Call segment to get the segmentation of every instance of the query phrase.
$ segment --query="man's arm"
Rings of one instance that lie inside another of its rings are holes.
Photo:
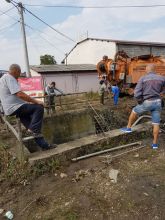
[[[136,99],[138,103],[138,104],[142,104],[143,102],[143,78],[140,78],[140,79],[137,84],[134,91],[134,96]]]
[[[51,96],[56,95],[54,91],[53,93],[51,92],[50,91],[50,90],[48,86],[47,86],[45,90],[48,96]]]
[[[45,104],[41,101],[38,101],[32,98],[28,95],[21,91],[20,85],[19,85],[17,80],[13,77],[12,77],[9,75],[6,79],[6,85],[8,86],[8,90],[9,89],[11,94],[14,95],[15,95],[21,99],[27,102],[37,104],[43,105]]]
[[[64,95],[63,91],[57,88],[54,88],[55,95],[57,90],[60,94]]]
[[[25,101],[30,103],[44,105],[44,103],[43,102],[32,98],[28,95],[21,91],[20,91],[15,94],[15,95],[21,99]]]
[[[163,85],[161,95],[162,93],[164,97],[165,95],[165,76],[164,78],[164,84]]]
[[[134,97],[137,99],[141,98],[143,95],[143,82],[142,77],[138,82],[135,88],[134,93]]]

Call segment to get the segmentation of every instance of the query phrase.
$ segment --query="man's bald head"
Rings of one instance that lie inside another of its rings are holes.
[[[148,64],[146,67],[146,71],[147,73],[151,72],[155,72],[156,68],[155,64]]]
[[[9,68],[9,73],[16,78],[18,78],[20,76],[21,72],[21,67],[17,64],[12,64]]]

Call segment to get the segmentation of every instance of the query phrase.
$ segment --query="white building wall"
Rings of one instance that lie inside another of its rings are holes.
[[[67,59],[67,63],[70,64],[96,64],[102,59],[103,55],[107,55],[110,58],[114,58],[114,56],[116,52],[116,43],[112,42],[101,41],[93,40],[87,40],[77,45],[71,52],[68,56]],[[65,61],[66,63],[66,60]]]
[[[34,70],[30,69],[30,72],[32,77],[37,76],[41,76],[39,73]]]
[[[75,74],[49,74],[43,75],[44,80],[45,84],[49,84],[50,82],[55,81],[56,82],[56,86],[66,94],[68,93],[85,92],[91,92],[89,91],[97,92],[99,87],[99,82],[97,77],[97,73],[79,73]]]

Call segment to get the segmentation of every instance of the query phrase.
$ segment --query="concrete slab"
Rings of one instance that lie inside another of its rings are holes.
[[[105,136],[101,135],[91,135],[65,143],[58,145],[58,147],[54,149],[46,151],[43,151],[32,153],[29,158],[29,162],[33,164],[37,161],[44,160],[46,160],[53,157],[56,158],[61,159],[60,156],[64,157],[63,158],[62,160],[69,160],[74,157],[82,155],[84,152],[89,153],[94,152],[101,149],[106,149],[108,144],[108,148],[113,147],[115,147],[117,142],[117,145],[129,143],[139,140],[143,138],[141,135],[143,133],[147,134],[149,131],[151,127],[151,122],[147,122],[133,127],[133,132],[125,134],[119,129],[113,130],[106,132],[105,131]]]

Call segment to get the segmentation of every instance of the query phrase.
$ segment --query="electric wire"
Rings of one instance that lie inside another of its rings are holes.
[[[40,50],[40,47],[38,47],[38,45],[35,44],[30,36],[30,37],[27,38],[28,44],[30,45],[30,43],[34,49],[34,51],[36,53],[36,56],[38,56],[38,54],[42,54],[41,50]],[[29,29],[28,29],[29,30]],[[29,31],[28,32],[29,32]],[[37,52],[36,52],[37,51]]]
[[[20,3],[13,1],[15,0],[8,0],[8,4],[9,3],[13,4],[13,6],[17,8],[17,7],[19,4]],[[7,1],[7,0],[6,0],[6,1]]]
[[[4,15],[4,14],[8,16],[14,20],[16,21],[16,22],[8,26],[4,27],[0,29],[0,34],[2,30],[3,33],[4,30],[9,28],[17,24],[18,23],[20,23],[20,21],[11,16],[7,14],[6,14],[9,10],[6,11],[1,13]],[[48,40],[42,36],[40,34],[40,37],[46,41],[57,50],[64,55],[65,55],[64,51],[63,51],[58,48]],[[36,29],[25,23],[25,26],[31,29],[39,32],[43,34],[45,33],[41,31],[37,29]],[[12,9],[14,8],[13,6]],[[10,9],[11,11],[11,8]]]
[[[44,21],[32,12],[24,7],[25,6],[22,6],[25,11],[26,11],[34,17],[43,23],[56,32],[62,36],[68,39],[73,42],[76,42],[74,40],[65,34],[64,34],[50,25],[46,22]],[[11,2],[17,9],[20,3],[15,2],[14,0],[10,0],[10,4]]]
[[[116,8],[148,8],[161,7],[165,7],[165,4],[161,4],[147,5],[120,5],[104,6],[84,6],[68,5],[47,5],[31,4],[24,4],[24,5],[32,7],[41,7],[56,8],[74,8],[83,9],[87,8],[98,9],[109,9],[113,8],[111,9]]]
[[[2,30],[3,31],[5,29],[10,28],[10,27],[15,25],[15,24],[20,23],[20,21],[16,19],[15,18],[10,16],[7,14],[5,13],[7,12],[4,12],[2,13],[10,17],[11,18],[16,21],[14,24],[4,27],[5,28],[0,29],[0,34]],[[48,40],[42,36],[40,34],[40,37],[46,41],[48,42],[46,43],[48,43],[61,53],[64,55],[65,55],[64,51],[63,51],[58,48]],[[31,29],[39,32],[43,34],[45,33],[37,29],[32,27],[29,25],[25,23],[25,26]],[[59,38],[58,40],[60,40]]]
[[[18,19],[14,18],[14,17],[7,14],[7,13],[0,10],[0,12],[1,12],[5,15],[11,18],[16,21],[18,21]]]
[[[57,50],[64,55],[66,54],[61,50],[58,48],[48,40],[42,36],[40,34],[39,37],[45,40],[48,44],[52,46]],[[27,26],[29,29],[34,30],[36,31],[36,29],[26,24],[24,25]],[[39,32],[43,34],[44,33],[38,30],[37,31]]]
[[[39,33],[44,35],[48,37],[50,37],[50,36],[39,29],[33,27],[27,24],[24,25],[34,30],[35,31],[39,32]],[[57,40],[65,42],[63,43],[69,43],[64,40],[60,39],[56,37],[53,37]]]
[[[0,12],[1,12],[12,19],[18,22],[21,22],[19,20],[11,16],[6,13],[8,11],[4,12],[0,10]],[[34,28],[29,25],[28,26],[25,22],[25,26],[26,26],[41,33],[44,34],[46,34],[38,29]],[[56,38],[57,40],[64,41],[62,39]],[[47,41],[49,40],[44,39]],[[53,46],[55,47],[54,44]],[[61,52],[63,53],[62,50]],[[50,43],[50,42],[49,41],[49,43]]]
[[[13,7],[9,9],[4,12],[1,13],[0,16],[5,15],[5,14],[15,8]]]
[[[0,34],[2,30],[2,32],[5,30],[10,28],[14,26],[18,23],[20,23],[18,21],[14,23],[5,27],[2,27],[0,30]]]
[[[62,36],[73,42],[75,42],[73,39],[64,34],[53,27],[44,21],[36,15],[27,9],[25,8],[24,7],[25,11],[26,11],[34,17],[39,20],[53,30]]]

